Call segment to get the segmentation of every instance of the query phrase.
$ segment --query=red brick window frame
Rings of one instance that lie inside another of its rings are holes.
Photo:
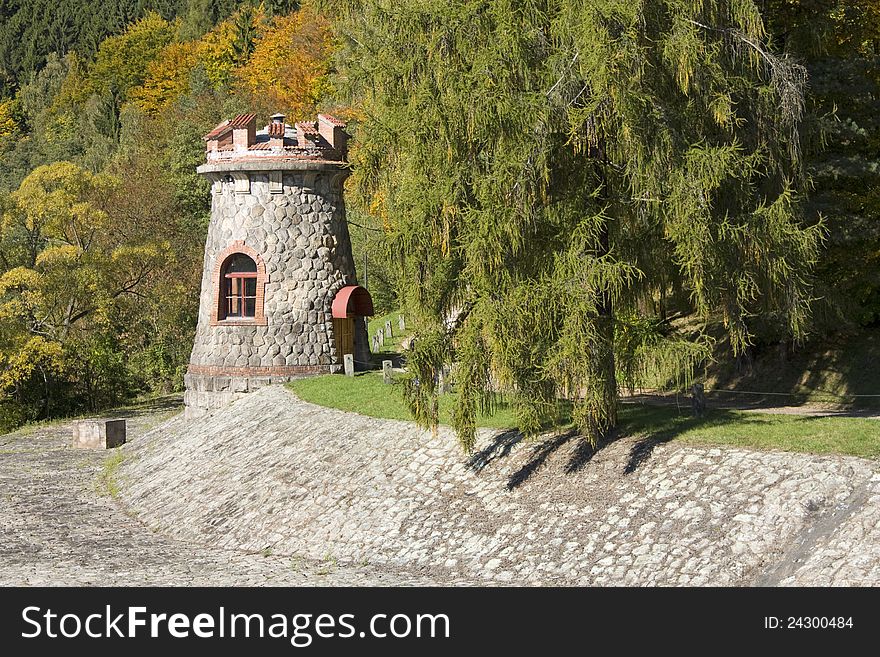
[[[242,325],[267,325],[264,307],[266,272],[265,264],[261,256],[254,250],[241,241],[236,241],[218,254],[213,271],[212,280],[212,287],[214,294],[211,321],[211,326]],[[238,300],[231,303],[253,303],[253,316],[227,316],[230,305],[230,297],[238,297]],[[241,255],[247,256],[256,266],[256,272],[230,272],[230,265]],[[255,287],[252,294],[243,287],[251,288],[250,283],[246,284],[245,279],[255,280]]]

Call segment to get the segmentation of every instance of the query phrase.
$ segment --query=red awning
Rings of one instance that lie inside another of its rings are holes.
[[[349,316],[370,316],[374,315],[373,303],[370,294],[365,288],[355,285],[350,285],[342,288],[338,291],[332,303],[332,318],[345,318]]]

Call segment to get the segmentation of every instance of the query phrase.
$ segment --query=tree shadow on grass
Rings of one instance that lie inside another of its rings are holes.
[[[182,394],[169,394],[160,397],[156,397],[139,401],[125,407],[109,409],[102,411],[97,411],[95,415],[106,416],[113,416],[121,419],[135,417],[140,415],[174,411],[175,410],[182,410],[183,404],[183,398]]]
[[[630,450],[628,459],[624,469],[624,474],[632,474],[650,457],[657,446],[667,443],[687,432],[697,428],[709,428],[723,425],[730,422],[762,424],[763,420],[757,416],[751,418],[726,410],[713,410],[701,417],[683,414],[672,409],[661,409],[657,407],[644,406],[629,409],[630,418],[622,425],[623,433],[643,433],[648,435],[634,443]]]

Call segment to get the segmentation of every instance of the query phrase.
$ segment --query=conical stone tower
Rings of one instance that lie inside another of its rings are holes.
[[[205,136],[208,162],[197,169],[212,182],[212,212],[206,243],[197,332],[186,377],[186,414],[190,418],[222,407],[241,395],[265,385],[307,375],[340,371],[345,354],[353,354],[357,365],[370,361],[364,317],[374,313],[368,292],[357,285],[341,185],[347,174],[345,124],[328,115],[318,115],[318,121],[286,125],[283,115],[275,115],[263,130],[257,131],[255,114],[245,114],[223,122]]]

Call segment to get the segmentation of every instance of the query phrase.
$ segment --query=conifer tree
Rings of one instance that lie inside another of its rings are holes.
[[[800,208],[804,186],[799,129],[803,108],[804,68],[770,51],[759,11],[751,0],[336,0],[323,3],[338,18],[340,84],[362,115],[353,152],[355,201],[385,220],[391,250],[400,256],[405,310],[417,328],[406,393],[415,417],[426,426],[437,423],[437,373],[452,362],[458,399],[453,423],[466,450],[474,446],[476,412],[492,407],[499,391],[511,396],[522,431],[532,435],[554,419],[559,397],[573,399],[576,425],[593,444],[615,430],[619,386],[637,382],[644,372],[666,372],[670,381],[685,385],[709,350],[706,334],[680,335],[652,309],[674,289],[684,294],[693,313],[704,322],[722,319],[735,352],[749,345],[754,315],[801,335],[810,305],[810,270],[822,240],[822,226],[805,224]]]

